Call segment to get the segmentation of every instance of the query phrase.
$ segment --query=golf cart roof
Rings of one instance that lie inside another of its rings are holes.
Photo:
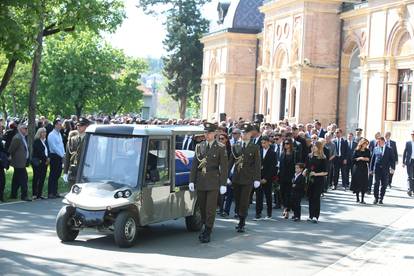
[[[90,133],[103,134],[116,135],[121,135],[144,136],[168,136],[186,134],[191,134],[195,135],[204,133],[204,128],[199,126],[170,126],[142,125],[90,125],[85,132]]]

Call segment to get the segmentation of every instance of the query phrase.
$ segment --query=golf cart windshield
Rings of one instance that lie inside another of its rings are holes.
[[[84,160],[81,178],[81,182],[100,182],[113,183],[127,185],[131,187],[136,187],[138,183],[139,168],[141,161],[143,137],[108,136],[91,134],[88,142]]]

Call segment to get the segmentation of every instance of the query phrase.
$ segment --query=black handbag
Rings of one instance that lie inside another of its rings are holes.
[[[36,167],[37,167],[41,164],[41,160],[39,158],[35,157],[33,157],[31,161],[32,165]]]
[[[7,169],[5,170],[9,169],[9,165],[10,165],[8,157],[6,153],[4,152],[0,152],[0,165],[1,167]]]

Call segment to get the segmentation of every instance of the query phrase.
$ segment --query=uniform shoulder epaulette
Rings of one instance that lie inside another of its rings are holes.
[[[217,142],[218,146],[221,147],[225,147],[225,145],[223,143],[219,142]]]

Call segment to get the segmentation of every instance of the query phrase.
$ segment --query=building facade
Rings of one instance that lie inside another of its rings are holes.
[[[414,60],[413,44],[414,28],[414,0],[371,0],[367,1],[301,0],[246,1],[240,0],[220,3],[218,8],[221,19],[216,29],[202,39],[205,46],[202,95],[202,114],[205,119],[218,119],[221,112],[233,117],[253,118],[254,113],[263,114],[266,122],[274,122],[286,118],[293,122],[307,122],[317,119],[324,123],[336,122],[348,132],[362,126],[368,138],[378,131],[391,131],[401,140],[413,127],[413,117],[411,113]],[[240,32],[239,24],[244,20],[250,32]],[[262,17],[261,25],[253,19]],[[250,3],[250,9],[246,9],[246,3]]]

